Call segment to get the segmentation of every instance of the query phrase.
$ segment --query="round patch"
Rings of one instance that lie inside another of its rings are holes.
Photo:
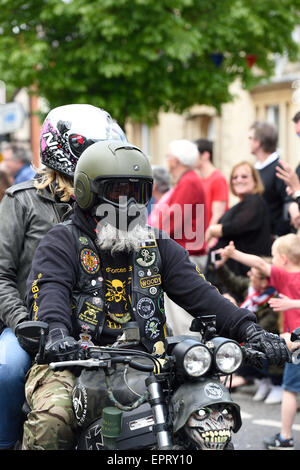
[[[161,323],[158,318],[154,317],[147,320],[145,327],[145,333],[148,338],[152,340],[157,338],[160,334],[160,329]]]
[[[137,304],[137,311],[140,316],[145,319],[148,319],[154,315],[155,311],[155,305],[152,299],[146,297],[140,299]]]
[[[208,398],[215,399],[215,400],[219,399],[223,397],[223,390],[220,385],[213,383],[207,383],[204,388],[204,392]]]
[[[83,268],[86,272],[90,274],[94,274],[97,273],[100,267],[100,260],[97,254],[93,251],[89,249],[83,249],[81,252],[80,256],[81,260],[81,264]]]
[[[154,263],[156,259],[156,255],[155,251],[152,251],[146,248],[142,248],[144,249],[141,249],[136,259],[136,261],[139,266],[146,267],[150,266]]]

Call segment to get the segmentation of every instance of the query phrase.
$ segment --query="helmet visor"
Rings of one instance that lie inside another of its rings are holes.
[[[116,206],[127,205],[129,201],[134,200],[137,204],[147,205],[151,199],[152,193],[152,180],[124,178],[125,179],[113,179],[101,181],[96,183],[97,191],[97,195],[103,200]]]

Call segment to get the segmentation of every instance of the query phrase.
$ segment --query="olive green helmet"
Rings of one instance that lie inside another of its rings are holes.
[[[133,204],[147,206],[152,196],[152,187],[153,183],[152,170],[148,157],[138,148],[128,143],[107,140],[97,142],[86,149],[79,158],[74,177],[75,194],[77,202],[81,209],[89,211],[94,210],[100,204],[108,204],[114,206],[118,211],[122,206],[119,201],[121,197],[126,198],[126,211]]]

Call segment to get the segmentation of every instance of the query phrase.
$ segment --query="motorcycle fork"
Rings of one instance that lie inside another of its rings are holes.
[[[158,381],[154,374],[146,379],[146,384],[149,395],[149,402],[153,413],[154,423],[154,432],[156,436],[158,444],[158,449],[168,449],[172,448],[172,441],[168,429],[166,417],[167,416],[165,403],[164,396],[161,385]]]

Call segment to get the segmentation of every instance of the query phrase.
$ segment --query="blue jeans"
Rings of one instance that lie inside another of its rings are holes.
[[[22,420],[22,408],[25,398],[24,390],[25,380],[25,376],[30,367],[31,363],[30,357],[20,346],[16,337],[10,328],[5,328],[0,336],[0,449],[11,448],[20,437],[20,431]]]
[[[300,364],[288,363],[285,364],[285,365],[282,384],[283,389],[296,393],[300,392]]]

